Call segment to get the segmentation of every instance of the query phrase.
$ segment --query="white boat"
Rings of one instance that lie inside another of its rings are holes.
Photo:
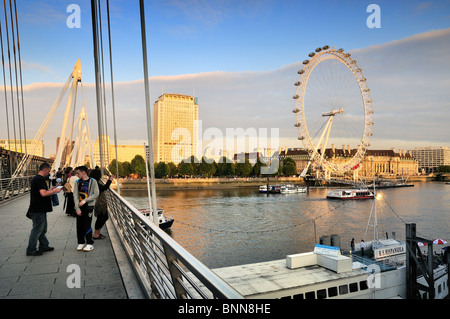
[[[366,257],[361,257],[358,251],[352,255],[343,255],[338,247],[321,245],[317,244],[312,252],[289,255],[284,259],[214,269],[215,273],[227,282],[247,299],[374,299],[405,299],[407,294],[405,243],[391,239],[378,241],[376,247],[378,258],[374,258],[372,243],[366,244]],[[447,284],[448,274],[445,266],[440,265],[434,270],[435,294],[436,299],[445,298],[449,292]],[[420,275],[417,280],[426,285]]]
[[[166,229],[171,227],[174,221],[174,219],[173,218],[169,218],[164,215],[164,210],[159,208],[158,207],[157,213],[158,211],[158,215],[159,227],[162,229]],[[139,211],[145,216],[148,218],[152,218],[151,214],[149,209],[140,209]]]
[[[371,191],[367,189],[334,189],[332,190],[328,190],[327,194],[327,198],[332,199],[343,199],[341,200],[350,199],[373,199],[375,194]]]
[[[301,193],[305,193],[307,190],[307,188],[306,187],[292,186],[284,186],[280,188],[280,193],[285,194]]]
[[[259,186],[259,192],[262,193],[271,193],[275,194],[277,193],[281,193],[281,189],[284,187],[285,188],[287,187],[292,188],[295,186],[292,184],[285,184],[281,185],[269,185],[269,188],[267,188],[267,185],[263,185]]]

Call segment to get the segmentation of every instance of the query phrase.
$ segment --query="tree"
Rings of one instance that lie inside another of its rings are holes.
[[[112,174],[118,176],[118,177],[123,176],[124,176],[124,171],[123,164],[120,162],[118,162],[119,172],[117,172],[117,170],[116,159],[113,159],[110,164],[109,166],[109,170],[111,173]]]
[[[251,172],[252,176],[253,176],[257,177],[261,175],[261,167],[264,167],[268,165],[265,162],[261,162],[259,157],[258,156],[257,161],[253,167],[252,174]]]
[[[164,162],[160,162],[155,165],[155,177],[158,178],[163,178],[170,175],[170,169],[169,165]]]
[[[190,176],[192,176],[194,174],[194,170],[191,163],[187,163],[183,161],[181,161],[178,165],[177,169],[179,174],[184,176],[185,177],[189,175]]]
[[[450,166],[448,165],[442,165],[437,168],[437,172],[442,173],[450,173]]]
[[[253,167],[252,166],[248,159],[246,159],[244,163],[240,162],[235,164],[235,174],[240,177],[246,177],[250,176]]]
[[[126,161],[124,162],[122,162],[123,172],[123,176],[130,176],[128,175],[132,174],[131,166],[130,162]]]
[[[293,163],[288,161],[287,163],[283,163],[283,174],[286,176],[291,176],[297,174],[297,166]]]
[[[171,177],[176,176],[178,174],[177,167],[174,162],[170,162],[167,164],[169,167],[169,171],[170,169],[169,176]]]
[[[227,157],[222,157],[217,164],[217,168],[216,175],[219,176],[230,176],[235,174],[235,164],[231,161],[226,158]]]
[[[204,157],[202,157],[202,162],[198,165],[197,172],[198,174],[203,176],[206,177],[211,177],[215,174],[216,170],[217,169],[214,161],[209,159],[207,159]]]
[[[132,173],[136,174],[142,176],[140,177],[146,176],[146,171],[145,162],[144,158],[140,155],[136,155],[132,160],[130,164],[131,172]]]

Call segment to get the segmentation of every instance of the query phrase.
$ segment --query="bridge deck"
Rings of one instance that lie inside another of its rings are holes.
[[[107,237],[102,240],[96,240],[94,245],[95,249],[90,252],[77,251],[76,226],[76,219],[68,216],[63,212],[63,207],[64,196],[60,194],[60,206],[54,207],[53,212],[47,214],[48,222],[47,237],[54,251],[46,252],[41,256],[26,256],[26,250],[32,225],[31,221],[25,215],[29,202],[29,194],[0,206],[0,298],[7,298],[74,299],[87,299],[100,298],[111,299],[142,298],[134,280],[133,275],[126,266],[127,260],[123,253],[121,245],[115,238],[115,227],[108,223],[101,231]],[[68,266],[73,264],[78,265],[81,271],[81,288],[68,288],[67,282],[73,271],[68,272]]]

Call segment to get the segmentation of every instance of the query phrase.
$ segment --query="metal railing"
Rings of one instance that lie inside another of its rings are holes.
[[[212,298],[229,299],[242,299],[243,297],[234,289],[193,256],[131,204],[113,190],[111,189],[106,192],[110,217],[119,235],[147,298],[168,299],[208,299]]]
[[[30,187],[31,181],[34,176],[24,176],[26,177],[6,178],[0,179],[0,204],[24,195],[30,191]]]

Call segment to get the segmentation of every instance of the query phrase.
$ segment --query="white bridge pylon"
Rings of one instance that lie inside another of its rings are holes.
[[[80,59],[78,59],[70,76],[68,81],[72,80],[72,85],[67,103],[60,135],[55,161],[53,162],[52,169],[60,168],[63,161],[65,166],[75,167],[85,163],[85,157],[88,153],[92,165],[95,166],[91,144],[89,126],[86,111],[86,106],[81,76],[82,72]],[[79,82],[82,90],[83,105],[75,123],[74,121],[75,117],[77,93]],[[73,139],[73,135],[75,127],[78,128],[73,149],[70,145]],[[62,157],[65,149],[70,149],[71,153],[63,160]],[[57,100],[58,101],[68,88],[68,84],[60,94]]]
[[[63,97],[70,86],[71,86],[70,92],[65,111],[56,157],[51,170],[61,167],[63,153],[66,147],[70,145],[73,138],[74,128],[77,127],[77,134],[75,138],[75,142],[73,147],[68,148],[71,152],[64,160],[64,167],[70,166],[73,167],[84,164],[86,155],[89,155],[92,166],[95,166],[91,141],[88,121],[86,113],[86,106],[84,94],[84,90],[81,77],[82,72],[80,59],[78,59],[70,75],[39,129],[32,142],[32,146],[42,140],[60,104]],[[25,154],[12,177],[21,176],[25,172],[32,157],[30,154]],[[75,122],[76,100],[77,98],[78,84],[80,84],[83,98],[83,105],[79,114]]]

